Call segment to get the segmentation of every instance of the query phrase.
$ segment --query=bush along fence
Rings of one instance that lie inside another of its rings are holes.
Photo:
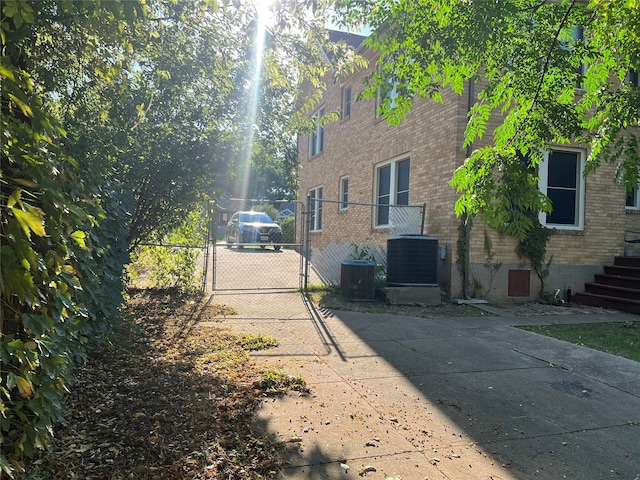
[[[5,137],[1,154],[0,227],[0,361],[0,430],[1,436],[0,475],[14,476],[24,471],[25,459],[49,444],[55,424],[63,420],[65,391],[73,379],[73,364],[86,358],[88,346],[103,341],[118,319],[123,299],[122,268],[128,260],[127,247],[128,214],[111,185],[93,172],[83,169],[61,148],[63,131],[45,110],[39,97],[35,96],[29,74],[3,62],[2,127]]]

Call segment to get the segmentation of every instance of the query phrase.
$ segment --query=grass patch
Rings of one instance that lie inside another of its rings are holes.
[[[444,302],[436,306],[396,305],[389,304],[383,294],[377,290],[375,301],[351,301],[342,295],[338,287],[326,287],[310,286],[308,293],[312,301],[321,308],[368,313],[389,314],[401,315],[425,318],[450,317],[470,317],[493,316],[491,314],[471,306]]]
[[[243,349],[253,351],[262,350],[272,348],[278,346],[278,340],[273,337],[261,334],[243,333],[238,336],[237,340],[239,344]]]
[[[283,394],[290,390],[298,391],[302,393],[308,392],[305,380],[299,375],[291,375],[279,368],[275,367],[270,367],[265,370],[262,377],[259,382],[256,383],[256,387],[272,395],[278,395]]]
[[[586,346],[594,349],[626,358],[640,362],[640,322],[626,322],[622,323],[581,324],[567,325],[524,326],[519,328],[569,342],[578,345]]]

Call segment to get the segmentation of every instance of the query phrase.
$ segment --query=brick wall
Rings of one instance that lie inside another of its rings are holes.
[[[308,137],[301,136],[298,143],[300,183],[300,200],[305,201],[310,188],[323,186],[323,199],[339,201],[339,178],[349,176],[349,202],[375,203],[374,193],[375,167],[382,162],[405,157],[411,158],[409,204],[426,204],[426,234],[437,237],[441,246],[446,247],[446,258],[439,267],[439,282],[444,291],[453,296],[461,295],[462,287],[456,264],[456,244],[460,222],[453,213],[457,194],[449,184],[454,171],[465,159],[467,150],[462,147],[468,102],[467,96],[446,92],[442,104],[417,99],[411,111],[399,127],[389,126],[386,121],[375,117],[375,100],[354,101],[367,72],[361,70],[340,84],[330,85],[321,104],[327,112],[340,111],[342,87],[351,85],[353,101],[350,117],[329,124],[325,129],[324,151],[310,159],[308,153]],[[552,269],[560,285],[570,284],[575,291],[606,263],[624,252],[624,228],[640,231],[640,215],[625,210],[624,191],[613,183],[613,165],[602,165],[598,171],[588,176],[585,183],[585,225],[582,231],[555,231],[548,245],[548,258],[553,254]],[[385,245],[390,231],[373,228],[371,208],[351,208],[340,212],[338,203],[324,203],[322,232],[310,234],[313,248],[321,249],[331,244],[366,243]],[[493,279],[486,297],[498,300],[507,298],[508,269],[529,268],[516,254],[516,243],[512,238],[500,235],[476,220],[472,229],[470,258],[473,275],[487,286],[489,282],[485,265],[487,253],[484,247],[484,230],[490,234],[496,256],[494,261],[504,264]],[[532,276],[531,297],[535,297],[538,288]],[[487,134],[484,143],[491,142],[491,136]]]

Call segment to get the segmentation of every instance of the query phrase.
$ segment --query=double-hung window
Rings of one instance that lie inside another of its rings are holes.
[[[390,108],[394,108],[396,104],[395,100],[398,95],[396,87],[397,82],[392,78],[388,78],[382,85],[378,86],[376,94],[376,116],[379,117],[383,115],[383,106],[387,103]]]
[[[640,210],[640,187],[635,187],[627,194],[626,201],[626,208],[629,210]]]
[[[539,219],[542,225],[558,229],[581,230],[584,225],[584,185],[585,151],[573,149],[559,149],[545,152],[543,160],[540,165],[540,179],[539,184],[540,190],[550,199],[553,209],[551,213],[541,212]]]
[[[576,68],[577,78],[576,87],[580,89],[584,89],[584,79],[586,75],[587,71],[587,64],[582,63]],[[585,41],[584,32],[584,28],[581,26],[572,28],[572,35],[574,40],[574,44],[578,45],[583,46]],[[580,51],[580,49],[577,50]]]
[[[348,177],[342,177],[340,180],[340,210],[345,210],[348,208],[349,194],[349,181]]]
[[[376,205],[375,226],[387,226],[390,222],[390,205],[408,205],[409,195],[410,159],[407,158],[399,160],[393,161],[377,167],[376,172]]]
[[[345,119],[349,118],[351,114],[352,98],[352,90],[351,86],[347,86],[342,89],[342,118]]]
[[[581,26],[575,26],[562,32],[560,39],[560,48],[566,51],[568,56],[581,55],[583,54],[585,43],[584,28]],[[575,68],[576,76],[575,87],[579,89],[584,89],[584,80],[587,70],[587,64],[581,63]]]
[[[309,156],[312,157],[320,153],[324,150],[324,128],[321,123],[321,120],[324,115],[324,108],[321,108],[314,114],[313,119],[316,124],[312,133],[309,139]]]
[[[310,227],[310,231],[322,231],[322,208],[323,188],[320,186],[309,190],[309,201]]]

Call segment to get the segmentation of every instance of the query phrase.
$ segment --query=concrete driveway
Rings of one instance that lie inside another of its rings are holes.
[[[281,292],[270,317],[251,314],[251,292],[238,305],[238,317],[225,320],[232,329],[274,335],[281,342],[277,348],[252,354],[256,362],[279,366],[290,373],[304,376],[311,393],[267,399],[256,419],[256,427],[285,442],[288,466],[277,475],[282,479],[374,478],[379,479],[595,479],[604,478],[640,480],[640,363],[513,328],[518,324],[528,324],[640,320],[637,316],[613,313],[523,317],[425,318],[318,310],[304,303],[299,293]]]
[[[244,290],[251,291],[281,289],[299,289],[301,284],[302,264],[301,255],[295,250],[287,246],[276,252],[270,244],[263,249],[258,246],[247,246],[243,248],[229,247],[223,242],[211,247],[210,267],[207,276],[206,284],[208,289],[213,289],[212,271],[215,271],[215,290]],[[308,283],[320,283],[320,279],[312,268]]]

